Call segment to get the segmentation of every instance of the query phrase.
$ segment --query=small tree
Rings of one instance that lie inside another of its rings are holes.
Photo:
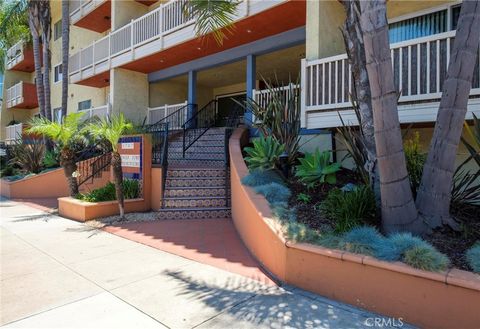
[[[110,144],[112,151],[111,166],[113,171],[113,175],[116,193],[116,197],[118,201],[119,207],[120,217],[124,218],[124,205],[123,182],[123,177],[121,157],[118,151],[118,145],[120,137],[127,131],[132,128],[132,124],[127,122],[122,113],[117,116],[114,116],[109,119],[105,118],[89,124],[83,129],[96,138],[104,139]]]
[[[84,113],[71,113],[65,117],[63,123],[54,122],[43,117],[37,118],[35,117],[30,120],[30,127],[27,131],[30,133],[39,134],[49,138],[59,146],[60,150],[60,164],[64,170],[64,174],[67,179],[70,191],[72,197],[78,194],[79,192],[77,179],[74,174],[77,170],[75,145],[84,140],[79,128],[81,124],[81,118]]]

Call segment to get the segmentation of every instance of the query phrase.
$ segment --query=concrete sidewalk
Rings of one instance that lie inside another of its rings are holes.
[[[19,203],[4,200],[0,202],[1,222],[1,297],[0,324],[6,327],[39,328],[166,328],[330,328],[346,328],[369,327],[365,319],[377,316],[349,306],[331,301],[316,295],[293,288],[265,285],[257,281],[174,255],[65,219]]]

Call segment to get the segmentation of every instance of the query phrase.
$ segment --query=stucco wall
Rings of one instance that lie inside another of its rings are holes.
[[[111,75],[113,83],[110,86],[112,105],[112,114],[124,113],[125,117],[131,120],[135,123],[141,123],[146,116],[149,99],[149,87],[147,75],[145,74],[128,70],[119,68],[111,69]]]
[[[124,0],[120,1],[112,1],[112,30],[117,29],[127,24],[133,19],[135,19],[147,13],[148,11],[148,7],[144,5],[133,0]]]
[[[311,60],[315,59],[328,57],[340,54],[345,53],[345,48],[343,38],[340,29],[345,19],[344,7],[337,1],[307,1],[306,30],[306,58]],[[435,1],[390,0],[387,5],[387,15],[389,19],[413,13],[417,11],[424,10],[429,8],[441,6],[448,3],[454,3],[454,1],[445,1],[443,0]]]

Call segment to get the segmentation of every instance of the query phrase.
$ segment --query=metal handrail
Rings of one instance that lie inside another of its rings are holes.
[[[198,111],[194,112],[196,113],[182,125],[183,131],[183,158],[187,150],[203,135],[212,127],[215,126],[217,118],[216,109],[217,100],[211,100],[210,102]]]

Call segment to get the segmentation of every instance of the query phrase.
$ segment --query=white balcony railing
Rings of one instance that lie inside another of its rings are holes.
[[[13,46],[7,50],[6,59],[6,69],[9,70],[19,63],[20,62],[24,60],[24,50],[25,42],[22,40],[18,42]]]
[[[396,87],[401,93],[398,103],[414,102],[440,99],[442,89],[446,74],[451,51],[455,37],[455,31],[448,32],[392,44],[391,49],[392,62]],[[302,60],[303,103],[306,111],[315,110],[328,110],[351,107],[350,95],[352,91],[352,78],[350,66],[346,54],[311,61]],[[480,78],[479,65],[477,64],[474,75],[471,95],[480,95]]]
[[[120,28],[113,31],[103,38],[96,41],[91,45],[70,56],[70,79],[72,83],[80,81],[100,73],[107,71],[111,68],[122,66],[128,63],[196,37],[194,29],[194,18],[183,11],[185,0],[171,0],[139,18]],[[240,19],[248,15],[254,15],[286,1],[287,0],[271,0],[267,1],[253,0],[242,0],[238,6],[235,19]],[[90,1],[82,0],[80,6],[74,10],[80,10],[83,4]]]
[[[11,108],[23,102],[23,81],[22,81],[7,89],[6,94],[6,106],[7,108]]]
[[[5,127],[6,131],[5,142],[7,145],[14,144],[18,141],[21,141],[22,139],[23,124],[19,122],[19,124],[12,125]]]
[[[108,0],[71,0],[70,3],[70,18],[71,24],[75,24],[78,21],[83,17],[87,15],[91,12],[96,8]]]
[[[82,118],[82,120],[85,120],[90,119],[94,117],[103,118],[108,117],[110,114],[110,104],[106,104],[108,105],[105,105],[93,108],[82,110],[78,112],[83,113],[85,113]]]
[[[153,124],[159,121],[173,113],[183,107],[185,107],[185,112],[184,117],[187,117],[187,101],[185,101],[185,102],[177,104],[172,104],[170,105],[166,104],[163,106],[151,108],[148,108],[147,115],[147,123],[149,124]],[[169,127],[169,129],[175,129],[180,127],[175,127],[171,126],[173,127]]]

